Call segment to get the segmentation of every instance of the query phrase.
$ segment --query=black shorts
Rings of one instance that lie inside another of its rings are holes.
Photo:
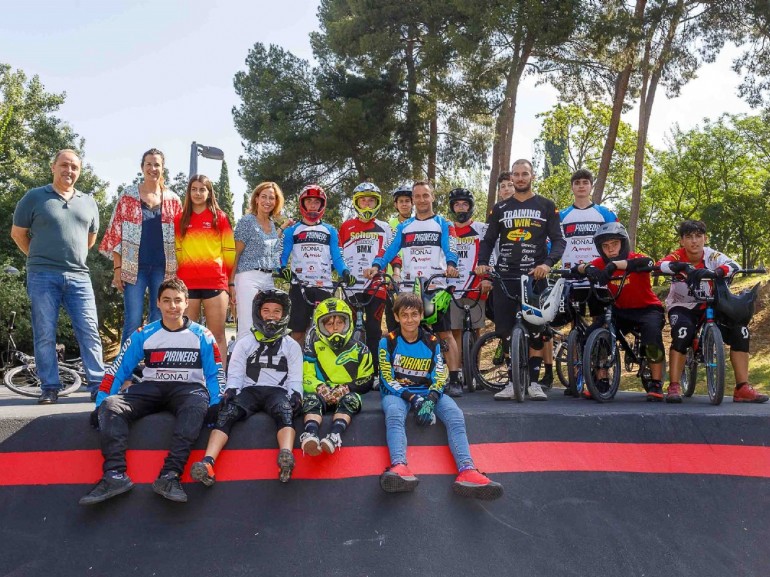
[[[623,309],[615,308],[613,312],[614,316],[615,324],[619,332],[626,334],[634,330],[638,330],[641,338],[641,344],[643,348],[654,346],[660,353],[664,353],[664,347],[662,333],[665,322],[664,312],[662,307],[653,305],[648,307],[629,309]]]
[[[511,297],[520,296],[521,286],[519,278],[506,279],[503,281],[495,280],[492,293],[496,335],[506,338],[510,335],[515,321],[515,312],[520,309],[520,304],[508,298],[499,282],[504,282],[508,293]],[[534,289],[536,293],[540,294],[547,288],[547,279],[542,279],[534,282]],[[533,348],[540,348],[534,345]]]
[[[246,387],[239,392],[232,402],[246,412],[242,420],[247,418],[260,411],[264,411],[274,418],[279,417],[281,412],[279,407],[283,402],[287,401],[287,392],[284,388],[257,385]]]
[[[205,300],[216,297],[225,291],[222,289],[188,289],[188,298],[191,299],[201,300]]]
[[[315,287],[310,287],[304,288],[305,294],[304,299],[301,291],[304,290],[298,285],[292,284],[289,290],[289,295],[291,303],[291,312],[289,322],[289,329],[294,332],[306,332],[311,324],[313,315],[315,309],[315,305],[312,306],[305,301],[305,297],[308,301],[318,303],[326,299],[331,297],[331,293],[327,290]]]
[[[669,320],[671,327],[672,349],[686,355],[687,348],[691,346],[698,329],[704,318],[704,311],[697,309],[691,309],[684,307],[675,307],[669,310]],[[731,347],[731,350],[738,352],[750,352],[750,333],[747,326],[731,324],[717,317],[717,324],[725,344]]]

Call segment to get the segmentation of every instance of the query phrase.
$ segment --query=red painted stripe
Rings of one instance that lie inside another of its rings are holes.
[[[479,469],[488,473],[572,472],[602,472],[721,475],[770,478],[770,447],[726,445],[553,442],[521,442],[472,445],[472,454]],[[95,482],[101,475],[101,454],[94,449],[73,451],[0,453],[0,486],[19,485],[86,484]],[[297,463],[292,479],[341,479],[379,475],[389,463],[387,448],[379,446],[344,447],[334,456],[304,457],[299,449],[294,451]],[[225,450],[217,461],[216,472],[218,481],[240,481],[273,479],[277,478],[276,449],[255,449],[251,450]],[[451,475],[457,473],[448,446],[415,446],[408,449],[410,468],[415,474]],[[128,470],[134,482],[149,483],[155,480],[167,452],[156,450],[132,450],[127,452]],[[203,451],[193,451],[190,463],[202,458]],[[191,481],[186,471],[184,480]]]

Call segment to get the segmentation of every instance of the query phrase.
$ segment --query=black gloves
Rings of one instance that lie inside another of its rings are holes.
[[[674,273],[688,273],[694,267],[689,263],[678,261],[668,263],[670,271]]]
[[[705,278],[713,278],[714,276],[713,272],[705,268],[700,269],[694,269],[688,272],[687,277],[687,283],[690,291],[700,290],[701,281]]]
[[[221,394],[220,398],[219,407],[223,407],[230,403],[234,399],[237,394],[237,390],[233,388],[228,388]]]
[[[355,285],[357,281],[356,280],[353,276],[348,269],[345,269],[342,274],[342,279],[345,284],[350,287],[354,286]]]
[[[100,428],[98,417],[98,413],[99,409],[97,408],[90,413],[90,426],[94,429],[98,431]]]
[[[596,285],[606,285],[609,281],[612,275],[605,270],[601,270],[597,267],[592,265],[587,265],[584,270],[585,275],[590,281]]]
[[[301,411],[303,398],[301,394],[296,391],[293,391],[290,397],[290,403],[292,408],[292,412],[297,416]]]
[[[435,408],[438,401],[438,395],[435,391],[431,391],[426,399],[422,403],[416,415],[417,424],[420,426],[426,426],[435,423]]]
[[[278,276],[284,280],[290,283],[293,277],[293,275],[292,270],[288,267],[284,267],[280,269],[279,268]]]

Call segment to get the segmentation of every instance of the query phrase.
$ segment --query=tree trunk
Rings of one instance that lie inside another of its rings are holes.
[[[602,201],[611,161],[615,146],[623,107],[633,67],[633,58],[638,42],[636,36],[630,36],[625,51],[627,63],[623,70],[619,73],[616,81],[612,112],[606,141],[602,153],[599,170],[596,179],[592,197],[593,202],[598,204]],[[642,23],[647,0],[637,0],[635,10],[634,19],[639,27]]]
[[[434,106],[430,121],[428,151],[428,156],[427,177],[429,181],[435,184],[436,174],[437,154],[438,132],[437,108]]]
[[[497,178],[500,172],[510,169],[512,141],[514,129],[517,94],[520,81],[533,48],[534,42],[533,38],[527,37],[521,51],[516,51],[510,60],[510,65],[506,79],[505,95],[496,121],[491,163],[491,170],[488,191],[487,207],[489,211],[496,202],[497,190]]]
[[[678,0],[676,8],[672,16],[666,36],[657,61],[651,69],[650,64],[652,57],[652,37],[648,39],[642,64],[644,72],[644,78],[640,103],[639,120],[639,125],[637,137],[637,147],[635,155],[633,185],[628,229],[631,247],[635,247],[637,238],[638,222],[640,210],[641,194],[648,129],[656,91],[663,69],[670,57],[671,49],[683,12],[683,0]],[[652,69],[652,75],[648,74]]]
[[[405,60],[407,72],[407,93],[406,128],[405,132],[407,156],[411,165],[412,175],[415,180],[420,179],[421,161],[419,150],[419,128],[418,124],[419,118],[417,87],[417,75],[415,59],[414,55],[415,43],[413,39],[415,36],[415,32],[410,30],[410,38],[406,41]]]

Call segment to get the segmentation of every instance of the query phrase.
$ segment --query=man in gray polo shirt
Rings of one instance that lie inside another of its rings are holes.
[[[87,377],[89,389],[94,397],[104,374],[101,341],[99,336],[94,294],[86,261],[88,250],[95,242],[99,226],[99,216],[97,204],[91,196],[76,190],[75,185],[81,171],[81,159],[75,151],[67,149],[58,152],[52,164],[53,184],[29,190],[17,204],[14,214],[11,236],[19,248],[27,257],[27,290],[31,303],[34,350],[37,371],[42,383],[42,392],[37,403],[46,404],[56,403],[61,385],[55,348],[59,311],[62,304],[70,317]]]

